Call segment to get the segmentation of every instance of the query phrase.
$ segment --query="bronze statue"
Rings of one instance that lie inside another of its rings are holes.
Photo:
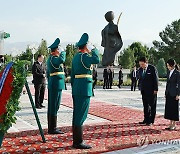
[[[109,22],[107,26],[102,30],[102,41],[101,46],[104,47],[104,53],[102,59],[102,65],[105,66],[111,65],[114,64],[115,56],[117,52],[121,49],[123,44],[120,33],[119,33],[118,29],[118,25],[114,24],[113,19],[114,21],[114,12],[112,11],[110,11],[105,14],[105,19]],[[121,13],[118,19],[118,23],[120,18],[120,17],[122,13]]]

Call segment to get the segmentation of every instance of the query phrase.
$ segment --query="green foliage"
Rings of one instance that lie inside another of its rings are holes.
[[[131,86],[131,80],[129,78],[124,82],[123,82],[122,86]]]
[[[7,113],[2,116],[3,122],[4,123],[1,123],[0,131],[2,132],[6,132],[8,129],[8,128],[12,126],[12,123],[15,123],[16,119],[15,115],[16,111],[18,111],[20,110],[19,103],[19,98],[21,94],[22,90],[23,87],[25,83],[26,75],[24,67],[24,63],[22,62],[15,62],[13,66],[13,74],[14,78],[13,83],[13,91],[7,104],[6,107]]]
[[[37,57],[40,53],[41,54],[45,56],[45,60],[46,60],[50,52],[47,46],[47,44],[46,40],[42,39],[41,43],[38,48],[37,52],[35,54],[35,59],[37,59]]]
[[[142,57],[147,57],[148,59],[149,55],[148,53],[149,49],[145,46],[144,46],[139,42],[135,42],[133,43],[127,48],[123,50],[123,54],[122,52],[121,55],[119,57],[119,64],[122,65],[123,68],[130,69],[135,65],[139,66],[138,65],[139,59]]]
[[[7,63],[12,61],[12,56],[10,55],[6,55],[8,54],[4,55],[5,59],[6,64]]]
[[[152,47],[148,50],[149,58],[149,63],[155,65],[157,65],[158,61],[161,57],[161,54],[160,56],[159,52],[156,51],[154,47]]]
[[[159,77],[165,77],[167,73],[166,65],[165,62],[163,58],[159,59],[157,66],[158,73]]]
[[[149,55],[148,54],[148,49],[145,45],[144,47],[140,42],[135,42],[131,44],[129,48],[130,48],[130,50],[134,51],[134,53],[135,63],[138,64],[140,58],[143,57],[147,57],[147,59]]]
[[[33,50],[29,48],[31,47],[27,46],[26,51],[24,52],[20,55],[18,57],[19,60],[23,60],[30,61],[31,63],[33,56],[32,51]]]
[[[159,81],[164,82],[168,81],[167,80],[167,78],[159,78]]]
[[[68,44],[66,47],[66,58],[65,65],[70,68],[72,63],[72,60],[74,56],[78,51],[77,52],[77,48],[75,48],[75,46],[71,44]]]
[[[130,86],[131,84],[131,80],[129,79],[126,80],[128,81],[124,81],[122,85],[123,86]],[[103,86],[104,82],[105,81],[99,80],[98,80],[96,85],[99,86]],[[118,86],[119,82],[120,81],[114,80],[113,81],[113,86]]]
[[[96,65],[99,67],[103,67],[102,64],[102,60],[103,54],[99,53],[100,63]]]
[[[21,60],[22,63],[24,63],[24,65],[31,65],[31,62],[27,60]]]
[[[129,48],[125,49],[124,48],[122,55],[119,56],[119,65],[120,63],[122,67],[126,69],[131,69],[135,63],[134,52],[135,51],[133,51]]]
[[[154,41],[153,43],[155,47],[158,51],[162,58],[164,58],[166,62],[170,57],[175,59],[177,63],[180,63],[180,57],[179,59],[180,51],[180,19],[175,21],[174,21],[170,24],[172,25],[167,25],[167,27],[163,31],[159,33],[159,35],[162,41]]]

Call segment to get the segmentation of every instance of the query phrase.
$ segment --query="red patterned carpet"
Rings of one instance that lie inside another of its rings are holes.
[[[166,131],[165,128],[168,124],[168,121],[161,116],[157,116],[155,124],[152,126],[142,126],[137,123],[142,120],[144,114],[140,111],[118,106],[92,100],[91,103],[89,113],[97,116],[103,118],[110,120],[110,122],[105,123],[101,123],[90,125],[84,127],[84,140],[89,144],[93,146],[93,148],[89,150],[76,150],[71,147],[72,143],[72,136],[71,127],[66,127],[60,128],[66,133],[62,135],[48,135],[45,129],[45,137],[47,141],[46,143],[43,143],[39,134],[38,130],[7,134],[3,142],[3,146],[0,150],[0,153],[4,152],[15,153],[32,153],[36,152],[43,153],[89,153],[99,153],[127,148],[137,146],[141,144],[147,144],[147,140],[144,143],[144,139],[147,139],[149,144],[155,142],[176,139],[180,139],[180,123],[178,123],[178,127],[176,131]],[[72,107],[72,102],[71,95],[64,92],[62,100],[64,106]]]

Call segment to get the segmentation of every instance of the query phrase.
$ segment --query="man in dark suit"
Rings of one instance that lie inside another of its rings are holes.
[[[107,89],[108,87],[108,71],[106,67],[103,72],[103,73],[104,82],[103,89]]]
[[[143,124],[150,125],[154,123],[156,112],[157,97],[158,89],[158,76],[157,69],[152,65],[148,64],[147,58],[143,57],[141,59],[140,57],[139,64],[140,66],[139,73],[141,89],[142,98],[144,109],[144,118],[143,122],[139,122],[139,124]]]
[[[108,73],[108,81],[109,79],[108,85],[108,89],[112,89],[113,82],[114,74],[113,66],[109,66]]]
[[[135,65],[130,75],[131,81],[131,91],[135,91],[136,90],[137,80],[137,70]]]
[[[118,86],[120,89],[123,82],[123,76],[122,67],[120,65],[119,76],[118,75],[119,82]]]
[[[44,56],[42,55],[38,55],[38,57],[37,61],[33,64],[32,68],[33,80],[35,91],[35,104],[37,109],[40,109],[44,107],[43,104],[45,89],[45,67],[43,63],[44,59]]]

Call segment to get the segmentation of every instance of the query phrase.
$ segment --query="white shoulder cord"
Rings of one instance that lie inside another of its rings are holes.
[[[92,70],[92,66],[91,64],[90,68],[86,67],[84,63],[83,62],[82,57],[84,54],[83,52],[81,55],[81,62],[84,68],[90,70]]]
[[[56,69],[60,69],[61,65],[60,63],[59,67],[55,67],[52,63],[52,61],[53,55],[50,60],[50,62],[53,68]],[[55,58],[56,58],[56,57],[55,56]]]

